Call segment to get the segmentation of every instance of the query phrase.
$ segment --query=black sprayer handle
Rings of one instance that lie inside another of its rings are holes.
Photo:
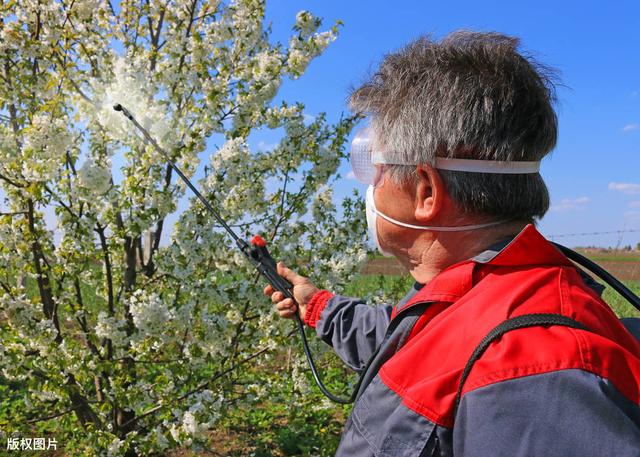
[[[278,274],[277,269],[276,262],[270,254],[267,248],[265,240],[260,235],[255,235],[250,242],[251,246],[249,250],[249,257],[256,268],[267,280],[272,286],[276,290],[283,293],[287,298],[291,298],[295,300],[292,293],[293,285],[287,280]]]
[[[264,276],[274,289],[284,294],[286,298],[291,298],[296,305],[299,306],[293,295],[293,285],[287,280],[278,274],[276,263],[268,251],[266,242],[260,235],[255,235],[250,242],[250,246],[247,253],[249,258],[259,272]],[[297,311],[294,315],[294,317],[302,342],[303,349],[313,376],[318,387],[325,396],[331,400],[340,404],[346,404],[353,403],[358,389],[355,389],[349,398],[341,398],[331,393],[324,385],[315,365],[308,343],[304,329],[304,325]]]

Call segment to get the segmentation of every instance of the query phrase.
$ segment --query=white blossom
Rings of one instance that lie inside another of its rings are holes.
[[[254,80],[261,80],[259,81],[275,77],[279,66],[282,65],[283,57],[279,52],[267,51],[262,51],[256,58],[257,63],[254,68],[252,74]]]
[[[126,108],[134,117],[159,143],[163,148],[170,149],[175,146],[176,139],[172,134],[166,119],[166,111],[154,98],[148,90],[149,84],[148,76],[137,68],[129,59],[119,56],[114,56],[114,76],[110,83],[106,84],[99,80],[91,82],[96,89],[93,111],[89,111],[103,127],[121,141],[128,142],[133,138],[143,139],[142,135],[126,117],[119,111],[114,110],[115,105],[120,104]]]
[[[173,313],[169,311],[166,303],[156,293],[148,293],[139,289],[134,292],[129,301],[130,312],[132,316],[134,325],[140,331],[142,335],[155,336],[160,335],[168,320],[173,319]]]
[[[226,317],[229,322],[234,325],[239,325],[242,321],[242,317],[240,313],[236,308],[232,308],[226,313]]]
[[[158,446],[158,449],[162,451],[163,450],[168,448],[169,446],[169,442],[164,435],[162,431],[160,426],[159,426],[155,428],[154,433],[156,442]]]
[[[298,12],[296,16],[295,26],[299,29],[301,35],[309,35],[316,31],[319,25],[320,25],[320,21],[313,14],[308,11],[303,10]]]
[[[22,148],[22,174],[27,180],[44,181],[52,178],[61,167],[66,152],[71,143],[65,119],[53,115],[49,113],[38,113],[33,116],[30,126],[25,130],[24,141]]]
[[[294,49],[290,51],[288,58],[288,64],[289,68],[293,73],[298,74],[302,74],[311,60],[311,56],[310,56],[300,49]]]
[[[292,39],[274,44],[264,23],[264,0],[197,2],[196,9],[180,0],[165,8],[164,2],[152,2],[142,10],[136,2],[120,2],[114,12],[106,0],[77,0],[71,5],[33,0],[11,2],[0,33],[0,53],[13,56],[8,76],[15,84],[0,87],[5,106],[15,105],[16,114],[4,110],[9,123],[0,123],[0,169],[20,187],[2,181],[5,209],[16,216],[0,216],[0,259],[10,292],[0,297],[0,320],[5,319],[7,336],[0,348],[0,374],[9,380],[29,383],[33,394],[24,400],[30,410],[51,408],[48,400],[59,394],[60,406],[69,403],[69,375],[76,378],[80,394],[94,398],[93,381],[99,378],[106,402],[91,406],[105,429],[92,425],[74,443],[77,455],[120,455],[128,445],[142,454],[166,454],[177,444],[187,448],[199,442],[221,414],[226,395],[235,387],[221,381],[175,405],[172,418],[138,436],[143,420],[126,436],[113,436],[112,403],[137,413],[173,397],[232,361],[231,356],[240,360],[265,347],[274,351],[250,362],[257,367],[272,360],[290,326],[273,312],[271,303],[261,295],[262,283],[253,281],[255,270],[167,167],[167,162],[112,105],[120,102],[149,132],[188,176],[192,176],[214,143],[222,147],[206,161],[207,175],[198,185],[246,240],[255,232],[274,236],[270,247],[278,258],[299,259],[320,285],[338,288],[347,282],[363,249],[349,248],[363,239],[357,204],[350,203],[350,220],[340,221],[328,187],[343,154],[340,143],[351,127],[349,119],[330,125],[320,114],[312,124],[306,121],[302,103],[272,102],[285,77],[296,78],[335,37],[335,29],[320,30],[321,21],[308,11],[297,15]],[[283,395],[297,408],[313,401],[304,366],[296,362],[294,373],[298,388],[311,394],[305,397]],[[250,390],[254,398],[268,395],[283,383],[281,373],[269,372]],[[276,147],[253,151],[249,147],[254,131],[276,128]],[[164,224],[162,242],[151,258],[144,233]],[[136,27],[136,18],[157,26],[164,13],[156,50],[147,27]],[[34,240],[39,242],[42,258],[37,265],[45,276],[39,277],[33,260]],[[42,297],[50,293],[57,315],[45,314]],[[22,364],[27,359],[47,376],[36,379]],[[31,36],[35,15],[42,20],[38,41]],[[179,207],[182,212],[173,228],[169,215]],[[36,287],[46,276],[50,291]],[[113,359],[108,360],[106,340],[110,340]],[[55,219],[55,237],[46,224]],[[24,213],[32,205],[32,222]],[[119,361],[134,359],[132,366]]]
[[[95,327],[95,333],[97,337],[110,339],[115,346],[122,346],[126,344],[127,334],[123,329],[126,324],[124,320],[119,320],[114,317],[110,317],[106,312],[102,311],[98,314],[97,323]]]
[[[185,432],[190,435],[194,436],[198,435],[201,431],[201,425],[197,421],[194,414],[190,411],[186,411],[183,417],[182,427]]]
[[[118,438],[114,438],[108,447],[107,452],[107,456],[110,457],[115,457],[120,455],[120,451],[123,446],[126,442]]]
[[[211,161],[214,168],[220,167],[230,162],[234,161],[238,162],[248,156],[248,149],[245,141],[243,138],[237,137],[226,141],[222,147],[217,152],[217,153],[211,156]]]
[[[335,211],[335,207],[332,200],[333,196],[333,191],[331,187],[326,186],[322,188],[317,193],[312,205],[312,212],[314,219],[319,221],[323,219],[327,213],[331,213]]]
[[[88,159],[78,171],[78,175],[81,185],[86,189],[97,195],[102,195],[111,187],[111,173],[110,169],[95,163],[92,159]]]

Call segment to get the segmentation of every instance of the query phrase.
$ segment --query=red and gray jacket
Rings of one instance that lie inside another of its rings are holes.
[[[332,347],[344,362],[363,376],[356,402],[346,425],[337,455],[354,457],[375,456],[471,456],[475,457],[556,456],[640,456],[640,345],[569,260],[529,225],[505,246],[447,268],[425,285],[416,284],[411,292],[396,306],[371,307],[356,299],[319,291],[308,305],[305,322],[316,329],[318,336]],[[509,318],[536,313],[551,313],[567,316],[584,325],[588,331],[561,326],[537,326],[510,331],[493,342],[474,365],[465,383],[459,408],[455,409],[455,400],[463,369],[479,342],[495,327]]]

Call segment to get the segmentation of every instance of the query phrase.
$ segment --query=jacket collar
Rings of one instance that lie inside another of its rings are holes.
[[[397,305],[396,312],[403,310],[417,303],[424,302],[454,302],[467,293],[473,286],[474,270],[477,266],[488,265],[499,267],[506,267],[543,265],[572,266],[573,264],[556,248],[543,237],[532,224],[528,224],[521,232],[512,239],[502,241],[470,259],[450,266],[441,272],[403,304]]]
[[[572,262],[542,236],[532,224],[528,224],[522,231],[511,240],[504,241],[498,244],[498,250],[495,245],[471,259],[477,263],[487,264],[497,266],[524,266],[543,265],[572,266]]]

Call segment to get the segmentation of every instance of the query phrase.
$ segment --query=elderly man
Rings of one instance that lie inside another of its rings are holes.
[[[357,135],[352,146],[352,165],[356,176],[370,184],[367,194],[367,216],[371,234],[381,252],[395,256],[415,278],[415,286],[397,305],[372,307],[357,299],[332,294],[280,264],[279,273],[291,282],[298,306],[270,287],[265,288],[283,318],[298,312],[350,367],[362,374],[358,395],[338,450],[340,456],[640,456],[640,346],[572,263],[538,233],[533,223],[548,211],[548,191],[538,171],[540,160],[556,145],[557,120],[552,107],[554,89],[546,68],[517,52],[518,40],[500,34],[457,32],[436,43],[424,37],[385,57],[376,75],[351,95],[351,108],[370,117],[369,127]]]

